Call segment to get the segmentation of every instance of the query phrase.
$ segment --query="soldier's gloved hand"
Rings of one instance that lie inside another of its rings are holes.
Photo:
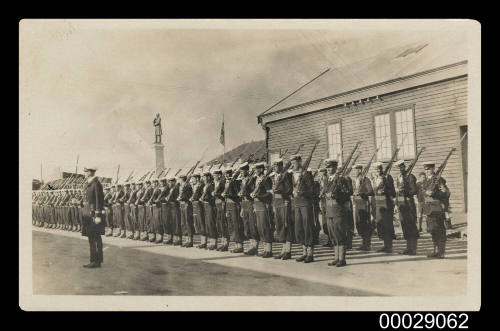
[[[100,224],[101,222],[102,221],[100,216],[96,216],[94,220],[95,225],[96,224]]]

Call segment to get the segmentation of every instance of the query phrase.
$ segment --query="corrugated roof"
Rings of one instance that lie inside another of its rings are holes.
[[[375,55],[339,68],[334,68],[281,103],[266,112],[264,116],[309,102],[358,89],[364,87],[415,74],[462,61],[467,60],[467,51],[466,35],[450,35],[450,38],[428,39],[384,50]]]

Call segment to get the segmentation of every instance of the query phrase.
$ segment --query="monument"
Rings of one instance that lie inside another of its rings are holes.
[[[153,124],[155,128],[155,142],[153,143],[153,147],[155,151],[155,164],[154,164],[156,171],[156,175],[157,175],[162,171],[164,170],[164,146],[162,143],[162,131],[160,114],[158,112],[153,122]]]

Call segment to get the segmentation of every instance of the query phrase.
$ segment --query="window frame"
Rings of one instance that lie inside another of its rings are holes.
[[[334,119],[336,120],[331,120],[326,122],[325,125],[326,142],[327,152],[328,158],[332,158],[331,157],[329,153],[330,147],[329,149],[330,144],[329,139],[329,135],[328,128],[330,125],[339,124],[340,134],[340,160],[337,160],[340,165],[343,161],[343,134],[342,123],[342,119]]]
[[[413,160],[417,153],[416,125],[415,112],[415,104],[407,104],[405,105],[383,109],[377,111],[373,113],[372,118],[372,126],[374,148],[377,149],[376,130],[376,123],[375,118],[380,115],[389,114],[389,118],[391,143],[391,155],[397,147],[396,119],[395,113],[399,111],[411,110],[412,114],[413,122],[414,156],[412,158],[404,159],[406,161]],[[379,160],[376,154],[376,160],[380,162],[385,162],[390,161],[390,158],[391,157]]]

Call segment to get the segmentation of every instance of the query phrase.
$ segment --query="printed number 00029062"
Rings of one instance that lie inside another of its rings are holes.
[[[389,316],[387,313],[382,313],[379,318],[379,326],[383,329],[391,328],[392,329],[396,329],[400,328],[407,329],[413,328],[414,329],[431,329],[435,327],[439,329],[447,328],[448,329],[468,329],[467,323],[468,319],[468,315],[464,313],[458,315],[454,313],[450,313],[446,315],[442,313],[435,315],[431,313],[428,313],[424,315],[420,313],[416,313],[412,315],[408,313],[401,314],[397,313],[394,313]]]

